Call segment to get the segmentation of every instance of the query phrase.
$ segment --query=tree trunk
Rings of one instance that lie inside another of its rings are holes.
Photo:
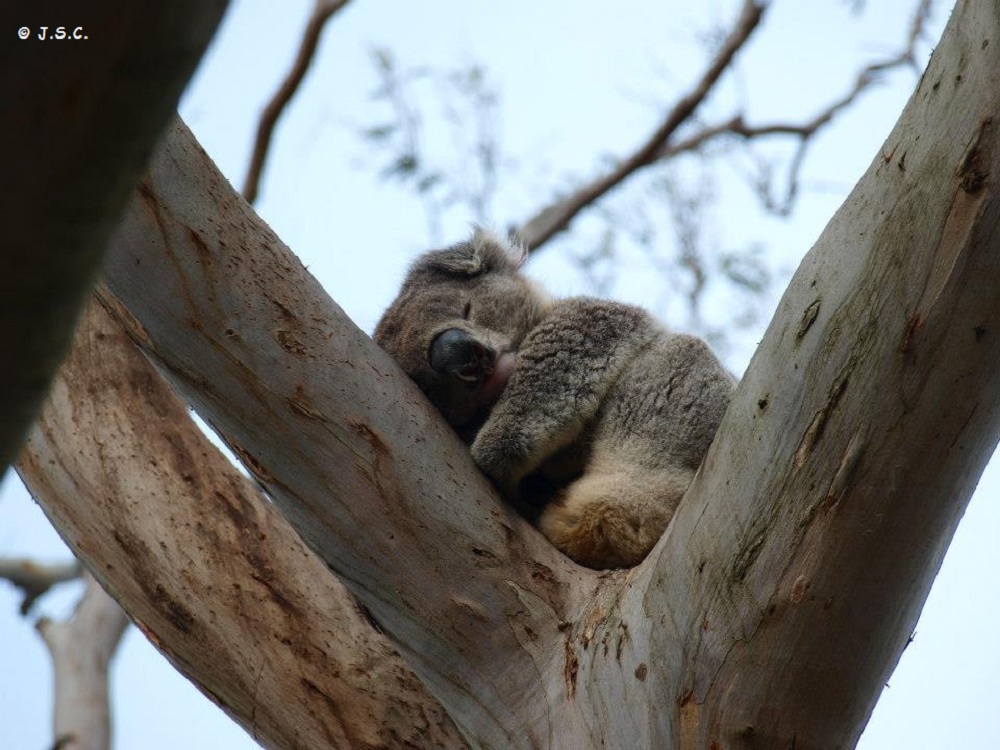
[[[273,234],[228,187],[182,126],[171,131],[142,184],[109,254],[103,298],[136,341],[229,443],[304,539],[356,595],[474,747],[844,747],[854,745],[906,641],[962,511],[1000,435],[1000,195],[991,176],[1000,162],[1000,20],[995,2],[960,2],[923,78],[889,140],[794,277],[728,412],[711,451],[664,538],[640,567],[601,575],[570,564],[498,500],[458,442],[392,362],[342,314]]]
[[[90,574],[84,573],[85,590],[71,618],[61,622],[43,618],[36,626],[52,657],[55,689],[53,719],[54,746],[62,750],[107,750],[112,746],[111,707],[109,680],[109,667],[127,625],[125,614],[115,600],[109,596]]]

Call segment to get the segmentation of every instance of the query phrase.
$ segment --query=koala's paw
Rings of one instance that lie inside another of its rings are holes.
[[[517,493],[517,485],[521,475],[517,470],[518,461],[506,445],[489,439],[481,433],[471,445],[471,455],[478,466],[493,482],[504,496],[510,500],[516,499]]]

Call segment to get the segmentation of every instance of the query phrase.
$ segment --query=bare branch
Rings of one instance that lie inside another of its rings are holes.
[[[722,136],[736,135],[748,140],[771,136],[793,136],[799,138],[799,144],[789,164],[786,191],[780,200],[771,195],[770,174],[759,174],[756,180],[756,188],[766,209],[780,215],[788,215],[798,192],[798,179],[810,141],[841,112],[851,106],[887,72],[907,66],[919,74],[919,68],[916,57],[916,46],[922,36],[933,0],[920,0],[912,18],[904,47],[898,52],[886,58],[870,63],[857,73],[852,86],[843,96],[826,106],[810,119],[801,123],[778,122],[760,125],[748,125],[741,114],[735,115],[725,122],[707,127],[675,143],[664,143],[657,152],[657,159],[666,160],[679,154],[693,151]]]
[[[20,607],[21,614],[26,615],[35,601],[55,585],[81,577],[81,569],[78,562],[55,564],[43,564],[27,559],[0,559],[0,579],[6,579],[24,592],[24,598]]]
[[[53,746],[64,750],[108,750],[111,746],[111,707],[109,685],[109,667],[128,622],[125,612],[103,589],[89,573],[84,573],[85,590],[71,618],[63,623],[42,618],[36,626],[48,648],[53,661],[55,690],[53,724],[55,741]]]
[[[637,150],[606,175],[593,181],[567,197],[539,211],[518,230],[519,236],[531,252],[567,226],[578,213],[639,169],[655,161],[660,150],[673,134],[695,111],[705,100],[720,77],[760,23],[767,6],[754,0],[745,0],[736,23],[697,84],[691,91],[676,103],[663,122]]]
[[[578,213],[636,171],[655,162],[696,150],[722,136],[737,135],[746,140],[775,135],[796,136],[800,142],[790,163],[786,194],[779,200],[770,195],[770,175],[757,175],[757,190],[767,210],[784,215],[790,210],[798,191],[798,176],[811,138],[846,108],[850,106],[886,72],[901,67],[917,68],[916,45],[922,36],[933,0],[920,0],[912,19],[903,49],[890,57],[871,63],[859,72],[851,89],[804,123],[776,123],[754,126],[748,125],[740,113],[721,123],[708,126],[675,142],[670,140],[680,125],[687,121],[703,100],[707,97],[718,78],[759,23],[765,8],[746,1],[737,23],[696,88],[676,105],[667,118],[642,147],[607,175],[594,181],[537,213],[518,232],[530,250],[534,250],[568,225]]]
[[[313,60],[321,34],[327,21],[338,11],[342,9],[350,0],[316,0],[301,41],[298,53],[290,71],[262,113],[258,126],[250,162],[242,191],[243,197],[251,204],[255,202],[258,195],[260,179],[270,147],[274,128],[279,118],[297,91]]]

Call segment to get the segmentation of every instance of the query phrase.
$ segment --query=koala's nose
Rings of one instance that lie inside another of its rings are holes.
[[[469,382],[478,382],[491,372],[495,358],[495,352],[463,329],[447,329],[438,335],[432,343],[428,355],[428,361],[432,369],[442,375],[452,375]]]

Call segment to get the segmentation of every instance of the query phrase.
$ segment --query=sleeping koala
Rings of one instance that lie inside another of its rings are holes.
[[[555,546],[580,564],[594,568],[633,566],[642,560],[660,537],[708,449],[729,402],[735,381],[700,339],[668,332],[645,311],[630,305],[584,297],[551,301],[518,271],[525,252],[479,228],[470,241],[424,254],[412,265],[399,294],[376,327],[374,340],[394,357],[470,447],[474,460],[509,500],[532,520]]]

